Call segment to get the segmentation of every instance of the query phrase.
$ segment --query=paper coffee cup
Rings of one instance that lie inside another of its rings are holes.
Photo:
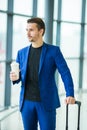
[[[14,71],[17,76],[17,79],[19,79],[19,63],[15,62],[12,62],[11,65],[11,70],[13,73]]]

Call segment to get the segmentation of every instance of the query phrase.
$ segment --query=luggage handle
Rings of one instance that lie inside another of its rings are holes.
[[[78,119],[77,130],[80,130],[79,123],[80,125],[80,110],[81,102],[79,101],[75,101],[75,104],[79,105],[78,106]],[[66,130],[68,130],[68,108],[69,104],[67,104],[66,107]]]

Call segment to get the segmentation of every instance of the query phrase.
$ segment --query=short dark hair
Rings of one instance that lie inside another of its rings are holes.
[[[29,20],[28,18],[27,23],[36,23],[39,30],[42,29],[44,30],[43,32],[43,36],[45,32],[45,23],[44,22],[41,18],[35,17],[30,19]]]

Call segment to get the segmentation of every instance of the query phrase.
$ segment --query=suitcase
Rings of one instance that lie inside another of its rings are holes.
[[[81,102],[79,101],[75,101],[75,104],[78,105],[78,117],[77,126],[77,130],[80,130],[80,112]],[[69,111],[68,113],[69,104],[67,104],[66,107],[66,130],[68,130],[68,117],[69,113],[68,115]]]

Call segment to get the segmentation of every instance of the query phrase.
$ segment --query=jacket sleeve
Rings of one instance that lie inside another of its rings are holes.
[[[70,96],[74,97],[74,87],[73,80],[71,75],[70,70],[63,56],[62,52],[61,52],[59,47],[57,47],[55,59],[55,62],[59,73],[60,73],[62,80],[63,81],[66,92],[66,96]]]

